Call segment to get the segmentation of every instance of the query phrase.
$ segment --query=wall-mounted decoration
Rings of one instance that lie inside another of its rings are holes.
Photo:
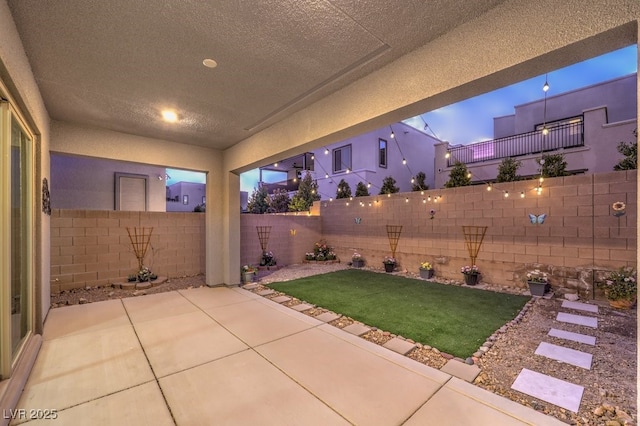
[[[612,204],[613,213],[613,216],[618,217],[625,215],[626,204],[622,201],[618,201]]]
[[[356,217],[355,216],[354,221],[357,224],[361,224],[361,220],[362,221],[361,217]]]
[[[188,205],[189,203],[189,195],[183,195],[182,197],[182,201],[183,205]]]
[[[290,234],[291,236],[295,236],[297,232],[297,230],[295,229],[290,229]]]
[[[429,213],[430,214],[430,218],[431,220],[434,219],[436,212],[434,209],[431,209]]]
[[[397,249],[398,242],[402,231],[403,226],[399,225],[387,225],[386,228],[392,254],[392,257],[395,258],[395,254]]]
[[[47,178],[43,178],[42,187],[42,210],[45,214],[50,216],[51,214],[51,208],[50,195]]]
[[[535,225],[539,224],[543,224],[545,219],[546,219],[547,214],[543,214],[537,215],[537,216],[533,214],[529,214],[529,217],[531,224]]]
[[[466,247],[468,251],[470,257],[471,265],[474,266],[476,265],[476,260],[478,255],[485,235],[488,227],[484,226],[462,226],[465,240]]]

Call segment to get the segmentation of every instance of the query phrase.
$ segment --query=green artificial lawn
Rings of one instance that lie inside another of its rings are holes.
[[[489,336],[517,315],[529,298],[527,297],[441,284],[386,274],[353,269],[313,276],[296,280],[269,284],[274,289],[316,305],[350,317],[365,324],[432,346],[440,350],[462,358],[470,357]]]

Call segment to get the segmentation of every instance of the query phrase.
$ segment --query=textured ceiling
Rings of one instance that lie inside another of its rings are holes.
[[[160,2],[120,0],[7,0],[48,111],[52,119],[144,136],[224,149],[436,38],[447,31],[485,12],[504,0],[445,0],[433,1],[401,0],[270,0],[250,1],[228,0],[207,1],[189,0]],[[179,114],[179,123],[169,124],[160,121],[160,110],[173,107]],[[212,70],[201,65],[204,58],[216,59],[218,66]]]

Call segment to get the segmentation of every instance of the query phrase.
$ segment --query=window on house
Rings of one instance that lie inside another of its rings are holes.
[[[342,147],[334,149],[333,152],[333,173],[337,173],[346,171],[348,169],[352,170],[351,157],[351,145],[347,145]]]
[[[382,139],[379,139],[379,167],[386,168],[387,166],[387,141]]]

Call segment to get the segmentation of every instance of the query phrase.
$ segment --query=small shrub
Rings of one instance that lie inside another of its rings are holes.
[[[541,166],[540,170],[542,177],[547,178],[560,177],[568,175],[566,171],[567,163],[564,158],[564,154],[544,154],[541,159],[535,161]]]
[[[357,197],[364,196],[368,196],[370,195],[367,187],[363,182],[358,182],[357,186],[356,187],[355,196]]]
[[[618,171],[623,170],[633,170],[637,169],[637,128],[632,132],[636,138],[636,142],[634,143],[620,142],[617,147],[618,152],[624,156],[614,167],[614,170]]]
[[[336,199],[346,198],[350,198],[352,195],[351,189],[349,184],[343,179],[341,179],[337,186],[336,193]]]
[[[425,173],[421,171],[417,174],[416,174],[414,183],[412,185],[412,191],[420,191],[429,189],[429,186],[425,183],[425,179],[426,177]]]
[[[448,188],[456,187],[467,186],[471,184],[471,179],[468,175],[468,171],[466,166],[464,163],[457,161],[452,168],[450,172],[449,179],[445,184],[445,187]]]
[[[398,193],[399,189],[396,185],[396,181],[392,176],[388,176],[383,179],[383,181],[382,186],[379,193],[380,195],[387,194]]]
[[[512,158],[504,158],[498,167],[498,174],[496,180],[498,182],[511,182],[516,181],[520,179],[520,177],[517,173],[518,169],[521,165],[521,162]]]

